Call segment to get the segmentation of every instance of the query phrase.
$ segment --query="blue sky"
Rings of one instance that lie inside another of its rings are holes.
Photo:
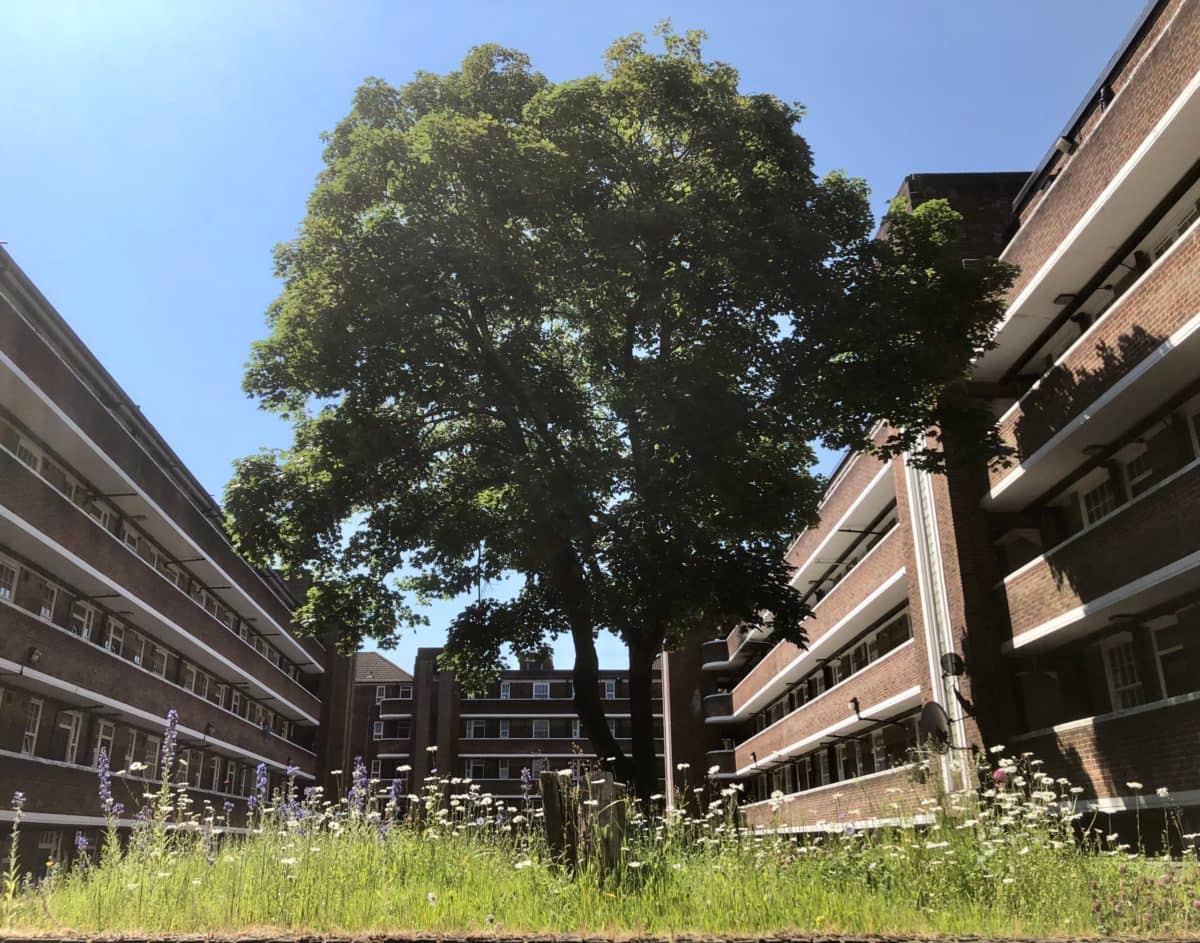
[[[6,0],[0,75],[0,240],[142,408],[208,489],[219,496],[235,457],[287,441],[287,429],[243,397],[239,383],[250,342],[264,333],[263,312],[279,288],[272,275],[271,246],[294,235],[320,162],[320,135],[344,114],[361,79],[373,75],[401,84],[416,70],[451,70],[471,45],[492,40],[524,50],[551,80],[596,72],[609,41],[669,16],[677,28],[702,28],[712,34],[706,52],[740,68],[744,90],[772,92],[809,109],[802,127],[822,171],[839,168],[870,181],[878,211],[909,172],[1030,169],[1037,163],[1134,20],[1143,0],[823,0],[532,2],[282,2],[175,2]],[[453,606],[431,609],[432,630],[406,641],[393,657],[407,665],[417,644],[435,644]],[[623,664],[619,645],[603,643],[604,663]]]

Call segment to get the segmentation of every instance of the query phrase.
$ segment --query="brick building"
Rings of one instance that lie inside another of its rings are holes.
[[[36,871],[50,858],[70,857],[75,833],[82,831],[94,847],[102,821],[94,767],[102,750],[111,760],[114,798],[126,807],[120,824],[128,825],[159,776],[164,718],[172,707],[179,712],[179,775],[188,778],[196,808],[234,800],[237,823],[261,762],[276,785],[293,765],[301,785],[312,783],[323,769],[344,763],[351,682],[350,662],[319,642],[296,635],[289,619],[296,600],[280,578],[252,567],[234,551],[222,528],[221,510],[113,379],[4,250],[0,250],[0,797],[0,829],[13,820],[8,799],[17,789],[25,793],[22,861]]]
[[[1150,2],[1033,174],[913,175],[900,190],[912,203],[944,195],[966,218],[962,257],[997,256],[1020,267],[995,344],[973,367],[968,393],[986,400],[1015,459],[1006,468],[973,465],[946,443],[950,474],[936,477],[864,454],[847,457],[830,480],[818,524],[798,536],[788,551],[795,588],[814,605],[806,650],[743,631],[701,645],[705,724],[716,741],[708,759],[747,788],[746,820],[763,825],[775,819],[767,797],[777,790],[790,797],[778,813],[795,828],[818,828],[822,821],[871,822],[912,810],[936,789],[970,786],[971,746],[997,744],[1038,755],[1052,775],[1069,777],[1101,813],[1200,801],[1200,423],[1200,0]],[[932,701],[949,717],[950,751],[923,777],[912,762],[919,710]]]
[[[376,652],[358,653],[354,696],[352,753],[363,758],[371,776],[385,781],[400,777],[406,789],[417,790],[434,769],[446,776],[468,778],[490,794],[517,799],[522,796],[522,770],[582,768],[595,764],[598,759],[574,711],[572,671],[553,668],[553,662],[522,664],[519,668],[504,671],[480,697],[465,693],[452,673],[437,669],[438,648],[420,648],[411,675]],[[615,735],[627,751],[630,747],[629,672],[603,669],[599,673],[605,710]],[[661,701],[656,695],[655,720],[657,751],[662,756]]]

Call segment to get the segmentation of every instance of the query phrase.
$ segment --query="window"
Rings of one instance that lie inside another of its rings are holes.
[[[126,769],[129,769],[136,760],[136,750],[138,735],[138,730],[130,728],[129,733],[126,750],[125,763]]]
[[[375,699],[377,705],[384,700],[386,696],[386,685],[377,685],[375,689]]]
[[[237,792],[240,795],[246,796],[250,794],[251,786],[251,768],[248,764],[241,768],[239,778]]]
[[[510,738],[510,720],[507,718],[502,718],[499,722],[499,737],[502,739],[506,739]]]
[[[467,728],[466,735],[468,739],[481,739],[486,737],[486,721],[482,719],[472,719],[467,721]]]
[[[1124,469],[1130,496],[1137,496],[1147,489],[1153,481],[1154,468],[1151,464],[1148,450],[1144,450],[1125,464]]]
[[[57,729],[63,733],[63,753],[60,759],[69,764],[75,764],[77,759],[80,736],[82,728],[82,715],[75,711],[65,711],[58,714]]]
[[[189,767],[187,773],[187,779],[190,785],[196,788],[200,788],[202,783],[204,767],[203,753],[199,750],[192,750],[189,759]]]
[[[500,759],[498,762],[498,772],[497,779],[506,780],[510,778],[510,774],[509,759]]]
[[[377,741],[384,739],[384,725],[383,721],[375,721],[373,724],[373,739]]]
[[[38,454],[27,440],[21,440],[17,446],[17,456],[21,462],[25,464],[35,472],[39,469],[40,459]]]
[[[111,722],[104,720],[97,720],[96,735],[93,752],[93,766],[98,764],[101,753],[111,759],[115,735],[115,725]]]
[[[412,700],[413,696],[413,686],[410,684],[400,684],[398,690],[398,698],[402,700]]]
[[[138,551],[141,542],[141,538],[137,531],[132,528],[128,524],[123,522],[121,529],[121,539],[129,548],[136,552]]]
[[[220,757],[214,756],[210,758],[209,769],[209,775],[210,789],[216,791],[220,791],[220,777],[221,761]]]
[[[152,654],[150,662],[150,667],[153,672],[161,676],[165,677],[167,672],[168,654],[165,650],[156,646],[151,646]]]
[[[43,707],[43,701],[38,698],[30,698],[27,707],[25,729],[22,740],[21,753],[27,755],[35,755]]]
[[[1194,664],[1196,657],[1194,645],[1189,652],[1183,628],[1176,619],[1174,624],[1161,627],[1154,631],[1154,644],[1164,695],[1170,697],[1190,693],[1200,687],[1200,664]]]
[[[533,699],[549,699],[550,695],[550,686],[548,682],[533,682]]]
[[[62,832],[54,830],[46,830],[39,833],[38,842],[38,849],[43,855],[46,862],[61,860]]]
[[[159,736],[146,734],[145,737],[145,744],[143,752],[143,761],[147,767],[146,774],[148,778],[157,778],[160,755],[161,739]]]
[[[86,640],[90,640],[95,626],[100,622],[100,612],[93,606],[82,600],[77,600],[72,603],[69,615],[68,626],[70,631]]]
[[[395,735],[394,739],[409,739],[411,735],[411,726],[409,721],[403,720],[396,723]]]
[[[19,570],[16,563],[7,558],[0,557],[0,600],[12,601],[15,593]]]
[[[1127,709],[1143,703],[1143,687],[1138,670],[1136,654],[1133,642],[1127,635],[1108,642],[1102,649],[1113,710]]]
[[[104,645],[111,652],[119,656],[123,653],[125,633],[124,626],[114,619],[110,618],[107,623]]]
[[[611,735],[615,737],[617,736],[618,730],[617,720],[614,718],[606,718],[607,726]]]
[[[502,681],[500,685],[500,698],[506,700],[511,699],[511,683],[507,681]]]
[[[484,760],[480,759],[470,759],[466,765],[466,774],[469,779],[482,779],[486,778],[486,765]]]
[[[572,719],[571,736],[574,739],[580,739],[582,736],[581,721],[577,718]]]
[[[1095,523],[1115,510],[1117,504],[1116,493],[1111,481],[1107,479],[1089,490],[1083,492],[1081,496],[1085,520],[1089,525]]]
[[[536,739],[547,739],[550,735],[549,719],[534,719],[532,725],[532,736]]]
[[[43,618],[49,620],[53,618],[54,610],[58,592],[57,588],[50,584],[43,582],[39,605],[39,615]]]
[[[616,679],[606,679],[602,681],[603,687],[603,698],[607,700],[613,700],[617,698],[616,689]]]
[[[370,765],[370,770],[369,774],[371,779],[376,780],[380,780],[382,769],[381,759],[372,759]]]
[[[239,716],[243,716],[242,711],[242,696],[240,692],[236,690],[231,690],[229,710]]]

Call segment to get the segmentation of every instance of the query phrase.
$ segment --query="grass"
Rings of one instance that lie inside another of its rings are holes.
[[[587,854],[575,870],[557,865],[546,847],[536,809],[503,804],[462,780],[430,780],[420,795],[402,796],[356,767],[346,796],[325,798],[317,791],[254,796],[253,829],[247,836],[225,833],[222,811],[188,809],[186,795],[166,776],[143,821],[123,845],[112,826],[97,855],[34,884],[11,860],[2,901],[4,924],[11,931],[189,934],[271,929],[291,933],[428,932],[455,934],[587,933],[597,935],[903,934],[975,934],[991,936],[1194,936],[1200,929],[1200,868],[1193,836],[1173,836],[1189,846],[1182,858],[1151,857],[1122,845],[1075,809],[1070,785],[1041,776],[1036,759],[1000,759],[989,790],[937,800],[935,825],[836,833],[804,840],[736,826],[736,790],[711,783],[708,810],[703,816],[641,815],[632,809],[618,866],[605,871]],[[581,803],[584,831],[599,830],[600,810]],[[1169,814],[1140,825],[1173,829]],[[112,805],[101,787],[104,812],[114,821]]]

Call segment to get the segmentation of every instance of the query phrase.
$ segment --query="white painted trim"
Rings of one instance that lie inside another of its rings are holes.
[[[754,739],[765,734],[777,726],[807,710],[811,706],[848,683],[861,678],[867,671],[884,662],[897,652],[905,649],[915,643],[915,639],[911,637],[909,639],[858,671],[825,690],[815,697],[761,730],[756,732],[741,743],[738,748],[747,747]]]
[[[761,700],[767,687],[785,675],[789,674],[807,659],[815,659],[815,652],[829,646],[829,640],[833,639],[843,631],[844,627],[855,620],[861,612],[894,586],[899,581],[905,578],[906,572],[905,568],[901,567],[863,599],[855,607],[833,626],[771,677],[760,684],[754,694],[750,696],[742,706],[729,715],[731,719],[741,718],[752,712],[756,703]],[[753,679],[753,670],[735,686],[730,695],[735,695],[740,687]]]
[[[51,675],[0,657],[0,669],[8,674],[27,678],[57,690],[67,692],[142,720],[157,728],[163,725],[165,718],[110,697],[64,681]],[[256,760],[272,768],[286,771],[287,765],[189,727],[179,723],[178,730],[181,735],[198,740],[205,745],[210,744],[242,757]],[[310,779],[316,778],[311,774],[302,771],[297,775]]]
[[[907,827],[931,825],[936,821],[936,817],[929,813],[917,813],[910,816],[886,817],[855,820],[851,822],[841,823],[820,822],[810,826],[782,826],[776,829],[760,830],[775,834],[840,833],[850,828],[861,831],[885,827]],[[854,781],[848,779],[847,784]]]
[[[1056,246],[1018,296],[1009,306],[995,334],[997,338],[1035,290],[1045,281],[1049,273],[1074,245],[1085,230],[1089,228],[1100,211],[1121,187],[1146,155],[1200,88],[1200,72],[1197,72],[1152,129],[1068,233]],[[1010,241],[999,257],[1004,261],[1016,241]],[[1044,203],[1044,199],[1022,228],[1028,228],[1037,212]]]
[[[796,580],[814,561],[818,559],[831,539],[838,533],[840,528],[849,518],[865,501],[882,478],[891,473],[891,463],[885,463],[867,485],[860,492],[848,508],[837,520],[803,564],[799,565],[788,584],[797,589]]]
[[[10,600],[0,599],[0,607],[10,607],[24,616],[49,628],[67,635],[117,661],[122,665],[143,673],[164,683],[209,707],[220,711],[232,718],[246,724],[257,733],[261,730],[260,726],[199,694],[173,681],[111,651],[105,646],[79,636],[70,630],[18,605]],[[291,746],[315,758],[316,753],[274,733],[271,734]],[[228,686],[229,682],[216,679],[218,684]]]
[[[1200,788],[1174,793],[1169,793],[1164,797],[1158,796],[1154,791],[1147,794],[1133,794],[1101,797],[1094,799],[1081,799],[1077,806],[1089,812],[1110,813],[1180,807],[1200,804]]]
[[[747,766],[737,770],[736,777],[741,778],[756,772],[761,772],[758,767],[778,759],[789,759],[806,747],[840,730],[857,723],[861,722],[858,717],[851,715],[826,727],[822,730],[802,738],[785,747],[779,749]],[[903,706],[914,699],[919,701],[921,689],[919,685],[914,685],[880,702],[860,710],[863,715],[880,715],[899,706]]]
[[[103,584],[120,597],[141,608],[143,613],[180,636],[187,639],[248,683],[269,690],[273,697],[313,725],[319,726],[318,720],[282,696],[265,682],[249,673],[214,649],[205,642],[159,612],[126,587],[112,579],[72,552],[47,536],[4,505],[0,503],[0,519],[7,520],[38,542]]]
[[[219,574],[234,589],[241,587],[179,524],[145,493],[126,471],[91,439],[4,351],[0,349],[0,364],[5,366],[82,442],[106,465],[180,537]],[[241,595],[254,609],[288,641],[304,662],[311,666],[319,673],[324,673],[324,667],[309,654],[292,634],[275,620],[248,592],[242,590]],[[22,308],[5,295],[9,304],[18,311]],[[262,577],[255,573],[255,577],[261,581]],[[264,580],[264,588],[271,593]],[[150,455],[157,468],[158,462]]]
[[[851,778],[824,784],[808,789],[785,794],[782,801],[790,800],[789,804],[802,801],[807,797],[837,789],[839,787],[851,787],[857,784],[877,779],[901,772],[907,772],[916,768],[918,764],[908,763]],[[764,799],[742,806],[743,809],[752,809],[778,800]]]
[[[1200,312],[1190,318],[1127,373],[1118,380],[1030,455],[1026,457],[990,489],[984,501],[985,505],[996,500],[1027,472],[1028,467],[1059,447],[1068,436],[1072,435],[1152,370],[1164,359],[1200,329]]]
[[[1007,585],[1029,570],[1047,561],[1049,557],[1088,533],[1110,521],[1127,509],[1136,505],[1182,476],[1200,467],[1200,458],[1196,458],[1144,491],[1117,507],[1110,513],[1083,528],[1006,575],[996,586]]]
[[[108,824],[103,817],[59,813],[21,812],[21,823],[35,825],[59,825],[78,828],[89,827],[104,827]],[[221,825],[213,828],[213,834],[247,834],[248,830],[244,828]],[[16,818],[16,813],[8,809],[2,809],[0,813],[0,822],[13,822]],[[123,818],[115,821],[119,828],[132,828],[138,824],[136,819]],[[170,828],[176,828],[173,824]]]
[[[540,713],[535,714],[499,713],[459,713],[460,719],[536,719],[559,720],[565,719],[572,720],[578,719],[577,715],[573,713],[552,714]],[[631,717],[630,713],[605,713],[606,718],[622,719]],[[662,717],[663,713],[654,713],[652,717]]]
[[[1047,727],[1040,728],[1019,734],[1009,738],[1011,742],[1020,742],[1049,735],[1057,735],[1091,728],[1099,725],[1137,715],[1170,708],[1200,701],[1200,691],[1157,700],[1133,707],[1078,719]]]
[[[1188,571],[1200,566],[1200,551],[1195,551],[1169,564],[1044,622],[1033,628],[1021,633],[1003,644],[1003,650],[1010,653],[1055,633],[1081,620],[1092,613],[1117,604],[1127,597],[1152,588],[1177,577]]]

